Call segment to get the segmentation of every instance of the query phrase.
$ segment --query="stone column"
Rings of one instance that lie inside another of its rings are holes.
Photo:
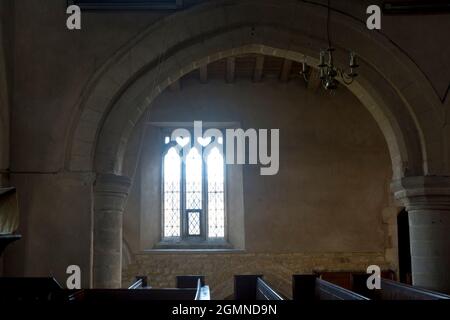
[[[408,212],[409,218],[413,284],[422,287],[442,292],[450,292],[450,177],[426,176],[424,177],[409,177],[393,182],[392,187],[396,199],[400,200]]]
[[[93,247],[93,288],[121,288],[122,259],[122,230],[123,212],[131,183],[129,178],[110,174],[99,174],[97,176],[94,188],[94,192]]]

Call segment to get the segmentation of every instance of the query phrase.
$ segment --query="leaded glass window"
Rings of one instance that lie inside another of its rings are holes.
[[[223,157],[217,148],[213,148],[207,157],[208,202],[208,216],[209,220],[208,227],[208,235],[212,238],[220,238],[224,237],[224,174],[223,170],[224,164]]]
[[[186,205],[186,209],[202,209],[202,182],[203,184],[202,175],[202,158],[197,148],[192,148],[189,152],[186,159],[185,172],[185,189]]]
[[[165,151],[163,157],[163,238],[167,240],[211,239],[225,239],[225,171],[224,157],[222,153],[222,148],[212,147],[210,138],[199,138],[198,143],[191,146],[191,142],[188,137],[178,138],[172,142],[169,137],[165,135],[164,139]],[[217,143],[223,145],[223,138],[219,138]]]

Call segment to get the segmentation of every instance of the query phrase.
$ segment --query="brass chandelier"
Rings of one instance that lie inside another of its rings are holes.
[[[359,67],[356,61],[356,56],[354,52],[350,52],[349,70],[347,71],[340,68],[334,66],[333,59],[333,52],[335,49],[330,46],[325,50],[321,50],[319,60],[319,65],[318,65],[321,83],[324,88],[328,90],[333,90],[337,89],[338,83],[336,77],[339,76],[344,84],[349,85],[352,83],[357,74],[354,70]],[[327,53],[328,57],[327,62],[325,59]]]
[[[349,61],[349,69],[344,69],[334,66],[333,52],[336,50],[331,46],[330,33],[330,0],[328,0],[327,9],[327,32],[328,48],[325,50],[321,50],[319,56],[319,63],[317,66],[319,69],[320,80],[323,87],[327,90],[333,90],[337,89],[338,85],[337,77],[341,77],[343,84],[349,85],[353,82],[354,78],[358,75],[355,71],[359,66],[357,63],[356,54],[351,51]]]

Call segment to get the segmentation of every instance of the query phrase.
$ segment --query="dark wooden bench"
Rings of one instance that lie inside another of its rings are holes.
[[[321,279],[327,281],[349,290],[353,291],[353,274],[367,274],[361,271],[323,271],[321,272],[313,272]],[[381,270],[381,278],[395,280],[396,278],[395,272],[391,270]]]
[[[262,275],[235,275],[234,280],[234,299],[237,300],[286,300],[283,296],[274,290],[268,283],[264,281]]]
[[[200,282],[203,287],[205,284],[205,277],[201,275],[182,275],[180,276],[176,276],[176,288],[196,288],[198,284],[198,280],[202,281]]]
[[[293,300],[303,301],[324,300],[370,300],[364,296],[339,286],[321,279],[316,275],[293,275],[292,281],[293,291]]]
[[[204,285],[204,276],[181,276],[177,277],[177,284],[182,287],[172,288],[152,288],[148,284],[146,276],[138,276],[134,282],[130,285],[128,289],[82,289],[71,295],[69,300],[76,302],[96,302],[116,302],[138,301],[165,300],[210,300],[209,286]],[[194,286],[192,281],[197,280]]]
[[[17,278],[0,278],[0,302],[56,302],[69,302],[76,303],[136,301],[163,300],[210,300],[209,288],[200,279],[204,281],[204,277],[200,276],[196,286],[191,288],[170,288],[156,289],[149,287],[145,276],[140,276],[126,289],[89,289],[71,290],[63,289],[54,278],[49,277],[45,278],[29,278],[25,277]]]
[[[195,300],[210,300],[210,292],[209,287],[205,283],[205,276],[201,275],[182,275],[176,277],[176,286],[178,289],[191,288],[196,288],[197,290]]]
[[[64,291],[55,278],[51,277],[0,277],[0,301],[12,301],[35,302],[43,302],[59,300],[65,298]]]
[[[134,282],[127,288],[130,289],[141,289],[148,288],[147,279],[147,277],[145,276],[136,276],[136,278]]]
[[[370,275],[363,272],[344,271],[338,272],[323,272],[317,274],[323,279],[348,289],[374,300],[426,300],[449,299],[450,296],[445,294],[406,284],[394,281],[396,277],[394,272],[390,270],[383,270],[381,273],[381,289],[377,290],[375,289],[371,290],[367,288],[367,280]]]
[[[209,300],[211,299],[210,296],[209,286],[206,285],[202,283],[202,278],[198,278],[197,283],[197,289],[196,293],[195,300]]]
[[[429,290],[423,288],[402,283],[387,279],[381,278],[381,289],[375,289],[371,290],[367,288],[367,280],[370,275],[357,273],[352,275],[353,277],[353,290],[374,300],[437,300],[450,299],[449,295]]]
[[[194,300],[197,293],[197,288],[183,289],[172,288],[156,289],[148,289],[139,290],[133,289],[134,290],[125,289],[84,289],[80,290],[70,297],[70,301],[78,303],[119,302],[140,301],[163,300]]]

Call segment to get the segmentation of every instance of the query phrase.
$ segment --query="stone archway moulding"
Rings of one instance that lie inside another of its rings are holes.
[[[172,15],[152,26],[143,34],[132,40],[127,47],[114,56],[100,71],[87,89],[80,107],[81,112],[75,121],[67,153],[66,166],[68,170],[121,174],[122,160],[129,136],[138,120],[157,95],[172,82],[202,65],[224,57],[241,53],[260,53],[302,61],[304,56],[315,56],[326,44],[323,40],[322,28],[325,18],[323,8],[310,4],[287,1],[283,4],[273,1],[249,1],[238,2],[221,1],[203,5]],[[367,32],[364,26],[346,16],[335,13],[334,44],[338,48],[337,59],[344,57],[345,51],[339,48],[351,48],[359,54],[364,65],[361,77],[350,89],[370,111],[379,125],[386,139],[390,153],[395,177],[439,173],[443,166],[438,159],[442,159],[442,136],[436,127],[441,111],[438,98],[424,76],[410,60],[389,41],[381,35]],[[426,112],[428,117],[419,117]],[[293,19],[292,10],[296,13]]]

